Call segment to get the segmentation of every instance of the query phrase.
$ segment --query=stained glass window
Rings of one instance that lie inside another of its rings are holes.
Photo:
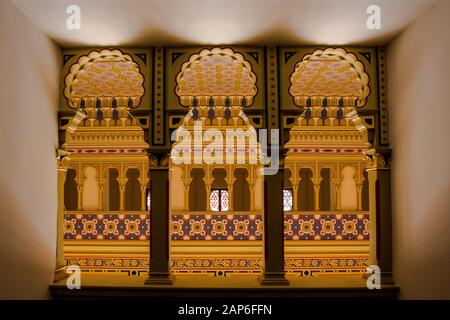
[[[229,197],[228,190],[221,189],[217,189],[215,190],[211,190],[210,199],[210,207],[212,211],[228,211],[229,209]]]
[[[292,211],[293,209],[293,199],[292,190],[290,189],[284,189],[283,192],[283,210],[286,211]]]

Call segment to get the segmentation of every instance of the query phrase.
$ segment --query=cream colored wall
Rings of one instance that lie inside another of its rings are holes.
[[[401,298],[443,298],[450,299],[450,209],[449,201],[450,125],[450,38],[448,34],[450,29],[450,1],[442,0],[409,27],[388,46],[388,68],[390,127],[390,138],[393,150],[393,199],[393,226],[394,276],[401,289]]]
[[[8,1],[1,0],[0,5],[0,39],[1,43],[0,56],[0,90],[1,104],[0,147],[1,151],[0,164],[0,299],[46,298],[48,294],[48,285],[52,281],[55,265],[56,235],[56,216],[57,208],[55,148],[57,144],[57,105],[60,58],[59,49],[41,33],[34,26],[21,12]]]
[[[254,188],[254,210],[262,210],[264,206],[263,201],[264,201],[263,196],[263,188],[264,190],[263,183],[263,177],[260,173],[259,175],[258,173]]]
[[[182,178],[183,174],[182,169],[176,166],[172,166],[170,172],[170,210],[185,210],[185,191]]]
[[[99,204],[99,185],[97,180],[98,173],[96,169],[92,167],[87,167],[84,171],[84,177],[82,197],[82,210],[98,210]]]
[[[343,178],[341,185],[340,193],[341,197],[340,202],[341,200],[341,210],[348,210],[352,211],[357,209],[357,191],[355,182],[354,178],[356,174],[355,168],[351,166],[347,166],[342,169],[341,173],[341,177]]]

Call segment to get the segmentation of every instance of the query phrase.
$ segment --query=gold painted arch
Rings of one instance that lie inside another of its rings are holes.
[[[253,98],[257,94],[256,77],[252,70],[251,64],[246,60],[242,54],[234,52],[231,48],[214,48],[210,50],[205,49],[198,53],[191,55],[188,61],[183,64],[180,71],[177,75],[175,92],[179,98],[180,102],[183,106],[192,106],[196,98],[198,105],[207,105],[212,97],[215,105],[225,105],[225,101],[228,97],[231,105],[238,106],[250,106],[253,102]]]
[[[363,107],[366,103],[367,98],[370,93],[369,80],[369,75],[364,71],[364,66],[353,53],[350,53],[341,48],[328,48],[324,50],[317,50],[310,54],[305,55],[302,60],[296,64],[294,71],[290,77],[290,87],[289,92],[294,97],[294,101],[297,106],[303,107],[307,105],[307,100],[310,99],[313,105],[321,105],[324,98],[327,99],[328,105],[337,105],[340,98],[342,98],[347,106]]]
[[[114,104],[119,107],[129,107],[133,108],[139,106],[140,102],[145,90],[143,85],[144,81],[144,77],[140,71],[139,65],[134,61],[130,55],[126,54],[119,50],[106,50],[92,51],[87,55],[81,56],[75,64],[71,66],[69,73],[65,76],[65,83],[64,94],[70,107],[76,109],[83,105],[87,107],[92,106],[96,106],[100,101],[100,106],[111,106]]]

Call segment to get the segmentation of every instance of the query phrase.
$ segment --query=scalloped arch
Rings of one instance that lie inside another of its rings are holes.
[[[79,108],[82,98],[86,106],[95,106],[99,99],[101,106],[111,106],[114,98],[117,106],[136,107],[140,104],[141,99],[144,94],[144,78],[137,63],[133,61],[131,56],[118,50],[91,51],[88,55],[81,56],[75,64],[71,66],[69,73],[65,76],[65,83],[64,94],[71,108]]]
[[[227,97],[232,105],[242,105],[243,98],[245,98],[246,106],[252,105],[254,96],[257,94],[256,76],[252,71],[251,64],[240,54],[235,52],[231,49],[214,48],[211,50],[205,49],[198,53],[191,55],[188,61],[183,64],[180,71],[177,75],[175,92],[179,98],[181,104],[185,106],[191,106],[195,97],[198,100],[199,104],[208,105],[208,99],[213,98],[215,104],[224,105]]]
[[[321,100],[327,98],[337,105],[337,100],[341,98],[358,107],[364,106],[370,91],[368,74],[364,71],[364,66],[353,53],[350,53],[341,48],[328,48],[324,50],[317,50],[310,54],[305,55],[302,60],[296,64],[294,71],[290,77],[291,85],[289,89],[290,94],[294,97],[295,104],[298,106],[305,106],[308,98]]]

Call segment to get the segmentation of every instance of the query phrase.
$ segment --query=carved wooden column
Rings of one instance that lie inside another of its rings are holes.
[[[366,153],[369,164],[367,170],[368,174],[369,194],[369,209],[370,231],[370,242],[369,265],[378,265],[381,272],[381,284],[393,284],[392,267],[392,227],[391,204],[391,185],[390,178],[391,170],[389,165],[390,153],[390,149],[384,150],[379,150],[371,149]]]
[[[354,179],[356,187],[357,193],[357,209],[358,211],[362,211],[362,188],[364,180],[363,175],[363,173],[361,167],[361,163],[358,163],[358,172]]]
[[[149,179],[147,177],[147,169],[143,169],[139,176],[143,177],[138,179],[138,180],[140,184],[141,196],[141,211],[145,211],[146,210],[147,196],[147,187]]]
[[[291,170],[291,174],[290,181],[292,186],[293,198],[293,211],[298,211],[298,190],[301,179],[299,176],[298,170],[297,170],[295,164],[294,166],[294,170]]]
[[[211,175],[209,166],[206,166],[205,176],[203,179],[205,183],[206,191],[206,211],[210,211],[211,209],[210,205],[211,187],[213,182],[213,178],[209,176]]]
[[[125,192],[126,184],[128,180],[126,177],[126,172],[124,169],[123,163],[122,162],[119,175],[117,179],[119,185],[120,199],[119,204],[120,202],[119,209],[121,211],[125,210]]]
[[[123,184],[121,183],[123,182],[119,183],[120,201],[120,205],[119,210],[123,211],[124,209],[125,211],[125,184]]]
[[[312,179],[314,191],[314,210],[316,211],[320,211],[320,185],[322,178],[314,178]]]
[[[335,190],[335,195],[336,199],[335,204],[335,210],[338,211],[341,209],[341,194],[340,190],[342,182],[343,179],[339,176],[341,176],[340,170],[340,165],[341,164],[337,163],[335,175],[333,179],[332,180],[334,184]]]
[[[140,187],[141,191],[141,211],[145,211],[146,210],[147,194],[147,186],[146,182],[144,185],[141,181]]]
[[[255,194],[255,186],[256,180],[254,179],[247,178],[247,181],[249,185],[249,198],[250,196],[249,210],[253,211],[254,210],[255,202],[255,198],[254,200]]]
[[[358,182],[356,183],[357,195],[357,209],[358,211],[362,211],[362,183]]]
[[[248,167],[248,175],[247,179],[246,179],[249,185],[250,200],[249,207],[250,211],[256,210],[255,209],[255,186],[257,179],[257,172],[254,172],[257,170],[254,165],[252,165]]]
[[[189,209],[189,196],[190,184],[192,180],[193,179],[185,179],[184,182],[184,208],[187,212]]]
[[[65,158],[66,152],[58,149],[57,154],[57,190],[58,194],[57,215],[57,236],[56,259],[56,266],[54,280],[55,282],[59,280],[68,276],[66,269],[66,263],[64,257],[64,215],[65,211],[64,204],[64,187],[67,171],[67,159]]]
[[[119,205],[119,210],[121,211],[125,210],[125,194],[126,184],[128,180],[128,179],[124,177],[125,173],[123,172],[122,171],[121,176],[118,180],[117,178],[119,185],[119,193],[120,198]]]
[[[170,272],[170,244],[169,225],[170,221],[169,204],[169,171],[168,167],[152,167],[150,170],[151,195],[150,224],[150,253],[149,276],[145,283],[148,284],[172,284],[173,276]]]
[[[342,210],[341,209],[341,194],[340,190],[342,182],[342,178],[334,178],[333,181],[335,185],[336,201],[336,211]]]
[[[233,193],[234,183],[236,179],[233,177],[234,173],[232,169],[231,171],[228,171],[226,180],[228,192],[228,199],[229,203],[228,208],[229,206],[229,211],[233,211],[234,201],[233,197]]]
[[[97,181],[98,181],[99,189],[98,210],[104,210],[103,198],[104,194],[104,186],[107,181],[106,179],[99,177]]]
[[[283,200],[284,174],[284,169],[280,168],[275,175],[264,175],[264,231],[263,235],[264,251],[264,260],[263,273],[260,278],[261,285],[289,285],[289,281],[285,278],[284,263],[284,223]]]
[[[191,169],[190,166],[186,165],[185,164],[184,169],[182,179],[184,187],[184,210],[188,211],[189,209],[189,195],[190,185],[192,181],[192,177],[191,179],[190,174]]]
[[[148,177],[148,169],[147,165],[143,164],[140,173],[140,177],[138,180],[140,184],[141,194],[141,211],[145,211],[146,210],[147,196],[147,189],[149,180]]]
[[[82,205],[83,197],[83,188],[82,179],[78,179],[78,178],[74,180],[77,184],[78,197],[77,200],[77,210],[79,211],[83,210],[83,203]],[[77,174],[79,174],[78,171]]]
[[[293,211],[298,211],[298,190],[299,186],[298,183],[294,185],[291,181],[292,186],[293,198]]]

